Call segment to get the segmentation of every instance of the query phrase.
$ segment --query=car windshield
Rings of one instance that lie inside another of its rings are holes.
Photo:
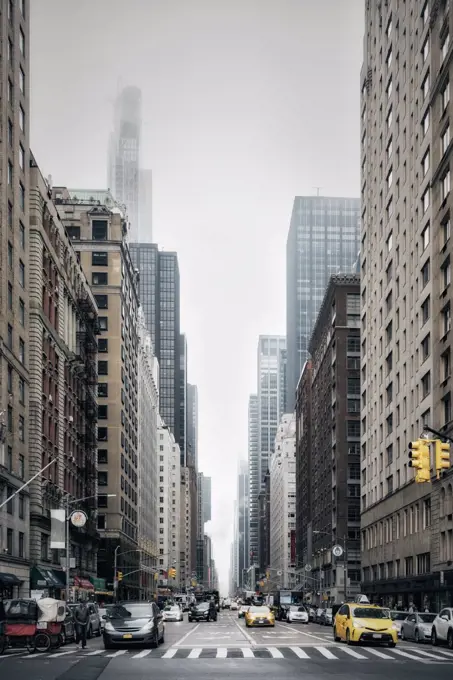
[[[153,615],[152,607],[147,603],[143,604],[119,604],[114,606],[109,612],[109,618],[151,618]]]
[[[204,609],[208,609],[210,605],[210,604],[206,602],[198,605],[198,609],[202,610]]]
[[[384,610],[376,608],[357,607],[353,610],[353,614],[354,618],[365,619],[389,619],[389,614],[388,610]]]
[[[269,608],[266,606],[261,606],[255,607],[257,606],[253,606],[249,608],[249,613],[257,613],[265,614],[270,612]]]
[[[164,611],[179,611],[179,607],[175,605],[171,605],[173,606],[167,606]]]
[[[290,607],[290,610],[294,612],[305,612],[305,608],[301,606],[294,605]]]
[[[433,622],[436,617],[436,614],[426,613],[422,613],[418,615],[420,622],[425,623],[429,623]]]
[[[393,611],[390,613],[392,621],[402,621],[406,619],[409,614],[407,613],[409,612],[403,612]]]

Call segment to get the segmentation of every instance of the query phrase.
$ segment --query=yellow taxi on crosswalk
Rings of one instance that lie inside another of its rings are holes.
[[[345,640],[348,644],[368,642],[376,642],[385,643],[390,647],[395,647],[398,639],[398,634],[397,627],[391,619],[389,610],[376,605],[352,603],[346,603],[341,606],[336,615],[333,626],[333,633],[335,641]]]
[[[274,614],[268,606],[261,605],[263,606],[250,606],[246,612],[245,617],[245,622],[247,627],[257,627],[266,626],[275,627],[275,618]]]

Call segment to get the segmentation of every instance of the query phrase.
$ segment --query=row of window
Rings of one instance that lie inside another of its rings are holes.
[[[377,523],[362,531],[362,551],[376,548],[400,539],[427,529],[431,526],[431,499],[425,499],[422,504],[416,503],[391,517]],[[420,512],[422,512],[422,517],[420,522]]]
[[[399,559],[392,561],[377,564],[363,569],[363,581],[367,583],[381,580],[406,577],[426,574],[431,572],[431,560],[430,553],[422,553],[417,555],[415,561],[413,556],[406,557],[403,561]]]

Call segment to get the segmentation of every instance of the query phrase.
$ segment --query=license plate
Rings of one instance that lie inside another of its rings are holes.
[[[132,637],[132,634],[124,634],[123,637],[123,639],[132,639],[133,635]]]
[[[382,634],[373,634],[373,636],[371,636],[375,639],[380,639],[382,638]]]

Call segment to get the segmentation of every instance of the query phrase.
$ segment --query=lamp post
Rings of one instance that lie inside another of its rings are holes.
[[[346,536],[341,537],[343,538],[337,539],[342,543],[343,553],[344,579],[344,597],[346,602],[348,598],[347,593],[348,565],[347,544],[347,540]],[[318,530],[313,530],[313,534],[329,536],[334,544],[334,536],[330,533]]]
[[[69,510],[70,506],[78,503],[98,497],[97,495],[91,495],[70,501],[69,493],[66,497],[65,512],[65,543],[66,561],[65,566],[66,582],[65,595],[67,604],[69,602],[70,586],[70,555],[69,557],[70,549],[70,529],[69,525],[71,517],[69,514]],[[107,497],[116,497],[116,494],[107,494]]]

